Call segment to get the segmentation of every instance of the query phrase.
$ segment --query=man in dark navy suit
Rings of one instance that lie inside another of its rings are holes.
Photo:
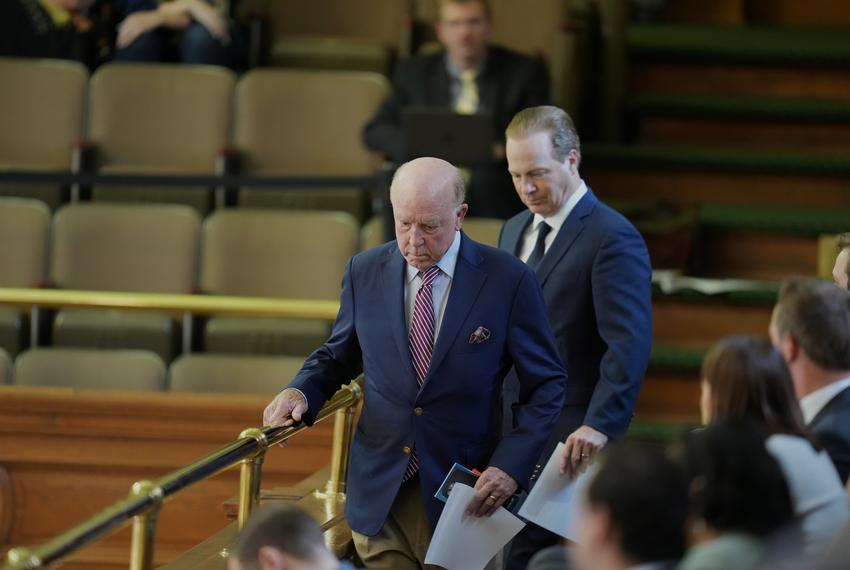
[[[536,464],[544,465],[560,440],[565,442],[565,454],[561,459],[561,472],[576,473],[611,439],[624,435],[628,427],[647,365],[651,344],[651,267],[644,240],[631,223],[597,199],[579,175],[580,153],[579,139],[569,115],[555,106],[527,108],[516,115],[506,130],[508,167],[516,190],[528,210],[505,222],[498,246],[522,259],[534,270],[543,290],[549,319],[570,380],[559,421]],[[512,542],[507,569],[524,569],[533,552],[557,542],[557,536],[531,523]],[[516,400],[517,388],[509,378],[505,394],[506,406]]]
[[[535,463],[555,424],[563,401],[565,375],[546,316],[544,300],[532,270],[508,253],[473,242],[460,231],[466,210],[463,181],[457,169],[443,160],[421,157],[399,168],[390,187],[397,241],[384,244],[353,257],[346,266],[337,318],[329,340],[309,357],[292,383],[271,402],[264,413],[265,425],[289,425],[302,419],[310,424],[319,408],[340,386],[363,372],[365,379],[364,406],[352,446],[347,489],[346,514],[358,553],[369,569],[422,569],[431,534],[444,505],[433,496],[454,462],[481,471],[468,512],[488,517],[530,479]],[[500,404],[503,379],[511,367],[515,368],[521,389],[514,428],[503,435]]]
[[[783,283],[772,316],[769,333],[773,343],[781,353],[787,363],[804,419],[814,437],[830,456],[843,482],[847,483],[850,472],[850,296],[847,291],[817,278],[791,278]]]
[[[489,43],[492,27],[489,5],[485,0],[440,0],[437,33],[443,49],[436,53],[414,56],[399,63],[393,78],[393,91],[364,129],[363,136],[366,147],[382,152],[389,160],[400,161],[411,158],[404,147],[401,118],[404,107],[425,107],[454,110],[460,113],[487,113],[492,117],[493,132],[501,134],[514,114],[526,107],[549,103],[549,80],[544,66],[540,61]],[[492,164],[475,167],[471,172],[470,197],[471,215],[502,218],[508,218],[523,208],[513,192],[505,169],[503,141],[499,140],[494,145]]]

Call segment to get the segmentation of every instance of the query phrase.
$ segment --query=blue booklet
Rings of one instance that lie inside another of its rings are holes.
[[[463,466],[455,462],[435,494],[434,497],[443,502],[447,502],[451,490],[455,483],[459,482],[474,488],[477,478],[478,480],[479,474]]]

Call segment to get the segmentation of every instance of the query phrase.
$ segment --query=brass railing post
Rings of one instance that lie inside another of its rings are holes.
[[[259,495],[261,483],[262,468],[264,460],[265,451],[268,445],[268,441],[262,430],[257,428],[250,428],[243,431],[238,437],[243,438],[249,437],[255,439],[261,447],[260,451],[252,457],[248,457],[240,461],[240,482],[238,516],[238,528],[243,528],[246,522],[259,503]]]
[[[336,412],[333,436],[330,475],[325,491],[329,495],[334,495],[345,492],[346,478],[349,465],[349,459],[353,422],[356,409],[356,405],[352,405]]]
[[[138,496],[149,496],[155,502],[148,510],[133,517],[131,552],[130,557],[130,570],[152,570],[154,565],[154,545],[156,533],[156,524],[163,497],[162,489],[158,487],[151,481],[140,481],[133,484],[131,494]]]

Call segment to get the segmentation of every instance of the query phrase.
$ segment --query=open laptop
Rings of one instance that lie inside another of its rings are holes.
[[[429,156],[440,158],[460,166],[468,166],[492,161],[493,153],[493,134],[492,117],[488,114],[459,114],[448,110],[424,107],[409,107],[402,110],[401,124],[407,159]]]

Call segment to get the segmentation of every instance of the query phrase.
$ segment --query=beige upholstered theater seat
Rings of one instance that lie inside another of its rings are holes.
[[[473,240],[497,248],[499,235],[504,221],[499,219],[487,218],[466,218],[463,223],[463,231]],[[361,251],[385,243],[383,222],[382,218],[376,216],[370,219],[361,230]]]
[[[46,268],[48,232],[50,220],[50,212],[46,204],[39,200],[33,199],[4,197],[0,199],[0,287],[23,288],[37,287],[43,284]],[[0,348],[5,349],[13,358],[26,345],[29,321],[27,315],[13,308],[0,306]]]
[[[407,26],[410,15],[410,2],[395,0],[313,0],[307,3],[300,0],[278,0],[267,3],[271,37],[271,50],[269,61],[272,66],[367,71],[388,74],[393,55],[406,53],[409,34]]]
[[[346,262],[358,249],[358,225],[352,216],[341,212],[292,211],[234,209],[216,211],[205,221],[203,230],[200,287],[203,292],[212,294],[335,300],[339,297],[341,280]],[[326,340],[330,329],[328,322],[271,318],[252,319],[248,318],[216,317],[209,320],[205,328],[204,345],[211,352],[306,355]]]
[[[176,392],[241,393],[258,393],[275,394],[287,386],[303,365],[303,357],[243,356],[212,354],[191,354],[180,357],[172,364],[169,371],[169,390]]]
[[[96,166],[101,172],[114,173],[215,175],[217,156],[228,144],[235,75],[222,67],[133,63],[105,65],[94,74],[91,81],[88,138],[94,149]],[[210,188],[156,188],[132,186],[101,186],[94,187],[93,199],[100,201],[164,202],[190,205],[204,215],[211,207]]]
[[[12,361],[8,353],[4,349],[0,348],[0,385],[8,384],[11,380],[11,373]]]
[[[162,360],[151,352],[139,350],[97,350],[50,348],[28,350],[17,358],[14,368],[13,380],[16,385],[65,387],[81,389],[154,390],[163,390],[165,386],[166,368]]]
[[[170,293],[191,293],[195,289],[200,228],[200,217],[191,207],[178,205],[71,204],[60,209],[54,217],[49,281],[55,286],[65,289]],[[73,310],[61,310],[56,317],[53,328],[53,342],[59,346],[114,348],[134,348],[150,350],[168,362],[174,356],[180,337],[177,324],[167,316],[154,313],[133,312],[114,310]]]
[[[88,73],[84,66],[75,62],[51,60],[0,58],[0,155],[0,170],[70,171],[72,163],[73,148],[82,135],[84,104]],[[0,195],[36,198],[55,208],[63,201],[65,193],[60,184],[36,185],[8,182],[0,184]]]
[[[237,86],[234,145],[239,154],[242,171],[248,174],[288,176],[341,176],[370,177],[376,172],[376,160],[362,144],[361,130],[390,90],[386,78],[374,73],[260,69],[245,74]],[[362,222],[369,215],[369,191],[353,188],[329,188],[299,191],[244,188],[239,193],[239,205],[250,208],[267,207],[336,210],[346,211]]]

